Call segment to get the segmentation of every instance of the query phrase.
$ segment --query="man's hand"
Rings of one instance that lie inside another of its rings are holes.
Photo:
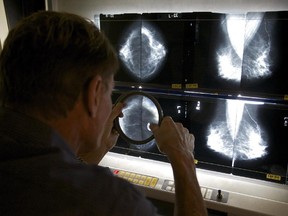
[[[119,134],[114,127],[114,120],[119,117],[123,116],[122,110],[124,106],[123,103],[117,103],[113,108],[110,115],[107,120],[105,126],[101,140],[99,148],[96,149],[92,152],[87,153],[84,155],[79,155],[80,159],[85,162],[89,164],[98,164],[109,150],[113,148],[116,143],[119,136]]]
[[[106,123],[105,127],[101,141],[101,144],[106,147],[106,151],[105,154],[111,149],[113,148],[117,141],[119,136],[119,134],[115,128],[114,127],[114,120],[119,117],[123,117],[123,115],[122,110],[124,106],[123,103],[119,103],[115,105]]]
[[[192,154],[193,156],[194,148],[194,141],[195,139],[193,134],[189,133],[188,129],[184,127],[181,123],[175,123],[172,119],[171,117],[164,117],[161,123],[161,127],[155,124],[150,124],[150,128],[153,133],[160,151],[165,154],[170,158],[171,157],[177,157],[182,154]]]
[[[155,137],[159,150],[165,154],[166,154],[171,163],[172,169],[173,169],[175,188],[175,200],[174,215],[177,216],[179,215],[184,216],[207,216],[207,212],[201,192],[199,184],[197,179],[193,153],[194,151],[194,143],[195,139],[193,134],[189,133],[188,129],[184,127],[181,123],[175,123],[171,117],[165,117],[162,121],[160,126],[153,124],[149,126]]]

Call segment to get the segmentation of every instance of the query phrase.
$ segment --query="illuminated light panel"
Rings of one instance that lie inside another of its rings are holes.
[[[226,105],[227,109],[226,110],[226,124],[227,124],[230,135],[231,136],[233,141],[234,141],[238,133],[240,123],[242,119],[244,106],[245,102],[238,100],[227,100]]]
[[[195,109],[199,111],[201,110],[201,103],[202,102],[198,101]]]
[[[242,59],[244,48],[244,43],[246,24],[246,19],[245,15],[227,15],[226,18],[226,23],[228,35],[232,46],[236,53],[237,53],[238,57]]]
[[[220,153],[231,159],[234,166],[234,161],[238,159],[241,160],[249,160],[263,157],[267,154],[266,150],[267,146],[267,142],[263,139],[262,134],[263,133],[260,127],[257,122],[252,116],[245,105],[250,103],[246,101],[232,100],[227,100],[226,105],[226,121],[220,120],[215,120],[211,125],[209,129],[209,134],[207,138],[207,143],[208,147],[215,151]]]
[[[181,114],[181,108],[183,107],[179,106],[176,106],[177,112],[179,114]]]
[[[129,71],[131,75],[142,81],[146,81],[150,79],[157,74],[158,70],[162,65],[166,57],[167,51],[163,44],[160,34],[156,30],[156,29],[146,23],[143,23],[141,28],[132,30],[124,43],[121,47],[119,54],[121,61],[125,64]]]
[[[247,18],[246,14],[238,15],[227,15],[225,20],[226,24],[226,29],[229,41],[231,46],[224,47],[220,48],[217,52],[218,60],[218,73],[221,78],[228,80],[232,80],[237,82],[241,82],[241,76],[244,76],[250,79],[253,79],[261,77],[266,77],[271,75],[271,71],[269,69],[270,65],[268,57],[270,50],[270,37],[269,32],[266,32],[267,35],[263,35],[263,37],[257,35],[257,42],[255,46],[251,46],[250,41],[255,38],[255,35],[263,19],[264,13],[255,13],[254,15]]]

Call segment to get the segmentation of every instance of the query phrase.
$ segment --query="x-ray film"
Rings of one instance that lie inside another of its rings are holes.
[[[141,92],[137,91],[133,91],[122,95],[118,100],[118,102],[122,102],[125,105],[122,111],[123,117],[116,119],[116,126],[121,135],[123,139],[126,139],[129,143],[136,144],[146,144],[151,141],[154,137],[152,132],[150,128],[150,124],[155,124],[159,125],[162,118],[162,110],[156,99],[154,99],[151,95]]]
[[[195,91],[213,92],[232,94],[242,94],[268,97],[280,95],[281,97],[288,94],[288,82],[286,78],[288,49],[288,27],[288,12],[267,12],[236,14],[229,14],[196,12],[194,13],[177,13],[173,14],[165,13],[106,15],[100,15],[101,28],[113,43],[118,53],[121,64],[120,72],[115,77],[116,81],[156,85],[169,88],[174,84],[179,84],[180,88],[191,89]]]
[[[159,95],[154,95],[163,110],[163,114],[171,116],[175,121],[180,122],[186,127],[195,135],[195,157],[198,162],[196,167],[205,169],[266,180],[275,181],[279,183],[284,183],[286,178],[288,161],[287,154],[283,149],[288,131],[288,106],[284,105],[267,104],[260,102],[256,102],[241,100],[189,97],[175,97]],[[152,142],[140,148],[134,145],[129,144],[123,145],[123,143],[118,145],[126,148],[133,155],[141,155],[145,152],[146,157],[153,159],[168,160],[158,150],[155,142]],[[278,180],[266,178],[273,175]]]

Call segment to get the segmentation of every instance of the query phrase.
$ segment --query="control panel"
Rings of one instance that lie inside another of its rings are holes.
[[[143,186],[154,188],[155,188],[156,185],[159,179],[154,177],[140,174],[126,171],[113,169],[113,174],[124,179],[125,179],[131,183],[134,184],[138,185]]]
[[[268,215],[287,216],[288,198],[288,189],[287,185],[282,185],[274,183],[236,176],[197,168],[197,176],[203,198],[208,209],[226,213],[229,215]],[[125,179],[138,187],[150,199],[173,204],[175,197],[175,183],[173,177],[173,170],[169,163],[121,154],[108,152],[99,165],[105,167],[109,167],[115,176]]]
[[[137,185],[151,188],[158,189],[168,192],[175,193],[175,185],[173,180],[162,179],[155,177],[141,174],[122,170],[116,169],[111,169],[114,175],[119,177],[125,179],[131,183]],[[225,203],[227,203],[229,194],[228,192],[217,189],[209,188],[205,187],[201,187],[201,189],[202,197],[207,200],[215,201]]]

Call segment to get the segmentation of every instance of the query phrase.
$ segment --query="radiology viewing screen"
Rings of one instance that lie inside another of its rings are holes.
[[[178,18],[169,18],[167,14],[145,14],[141,15],[137,14],[121,14],[123,15],[103,16],[105,15],[100,16],[101,30],[105,32],[116,48],[121,62],[121,69],[114,79],[118,81],[144,83],[150,83],[169,86],[173,83],[182,83],[184,46],[183,42],[184,38],[184,23],[178,22]]]
[[[204,12],[178,13],[106,14],[100,14],[100,28],[109,38],[116,50],[120,61],[120,68],[115,77],[114,102],[125,91],[137,90],[150,92],[158,102],[163,111],[164,116],[168,115],[188,128],[196,136],[195,147],[195,157],[197,161],[197,167],[214,171],[288,184],[287,175],[288,158],[286,151],[286,137],[288,133],[288,81],[287,77],[288,65],[288,11],[268,12],[250,12],[243,14],[231,14]],[[155,160],[168,161],[165,155],[159,152],[154,139],[141,145],[119,138],[118,142],[112,151]],[[133,122],[138,122],[132,118],[139,118],[136,107],[135,115],[131,115],[127,118],[132,125],[127,126],[124,120],[121,127],[133,130]],[[138,123],[138,128],[141,133],[146,130],[149,123],[144,122],[144,127]],[[149,107],[145,105],[145,112],[154,113]],[[137,103],[141,108],[143,103]]]
[[[162,86],[170,88],[174,84],[180,84],[181,89],[192,89],[202,91],[236,94],[240,93],[265,96],[284,95],[288,95],[288,80],[286,76],[288,65],[286,58],[288,54],[288,12],[269,12],[238,14],[229,14],[202,12],[178,13],[173,14],[165,13],[122,14],[116,15],[100,15],[100,25],[117,50],[121,63],[120,72],[115,76],[116,81],[151,84]]]
[[[171,116],[176,121],[180,122],[192,132],[196,136],[195,147],[195,158],[198,160],[197,167],[227,173],[266,180],[275,181],[279,183],[285,183],[287,180],[287,168],[288,162],[287,153],[284,149],[286,137],[288,133],[288,107],[283,105],[273,105],[256,102],[237,100],[211,98],[179,97],[173,96],[154,95],[163,109],[163,114]],[[155,141],[155,139],[144,145],[137,145],[126,142],[120,138],[113,151],[160,160],[167,161],[167,158],[158,151]],[[117,93],[113,96],[117,99]]]
[[[243,49],[241,89],[247,92],[254,92],[272,94],[281,94],[288,95],[288,81],[287,77],[288,65],[287,59],[288,53],[288,12],[268,12],[266,13],[248,13],[246,19],[246,26],[244,36]]]

